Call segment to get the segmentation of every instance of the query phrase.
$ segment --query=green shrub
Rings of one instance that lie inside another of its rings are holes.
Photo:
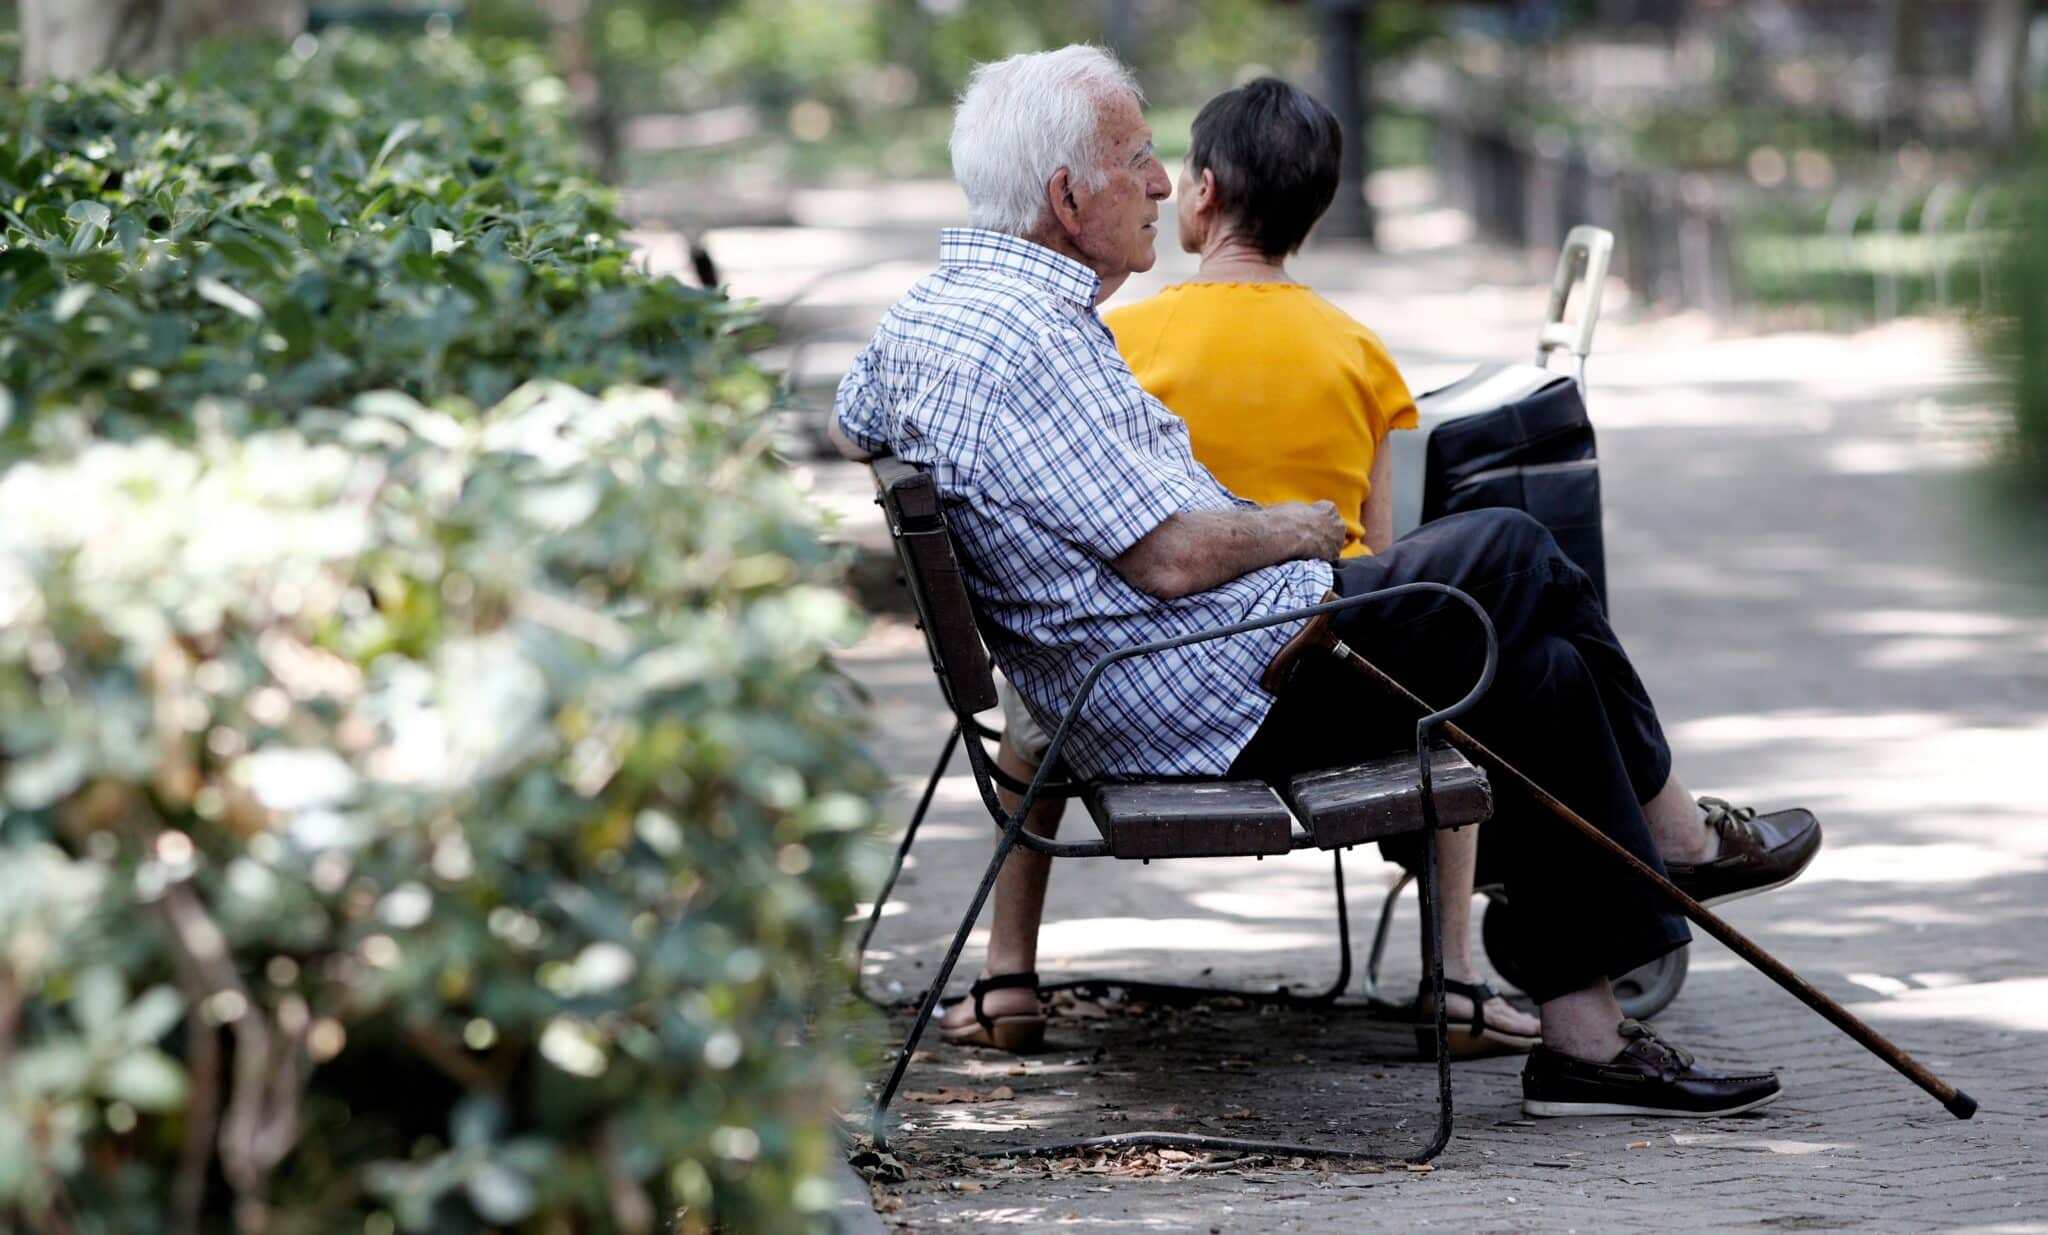
[[[528,378],[553,377],[595,392],[617,382],[701,386],[729,379],[747,321],[721,296],[636,270],[609,192],[581,178],[564,88],[538,56],[509,44],[487,56],[450,37],[391,43],[334,34],[285,55],[244,48],[219,52],[179,82],[94,79],[7,100],[0,156],[0,303],[10,327],[0,342],[0,381],[13,400],[17,434],[46,406],[82,410],[108,436],[169,429],[205,396],[232,396],[273,421],[372,389],[396,389],[430,401],[448,393],[488,405]]]
[[[98,442],[0,475],[0,1224],[134,1235],[177,1229],[301,1232],[650,1231],[682,1209],[681,1230],[795,1230],[830,1199],[831,1106],[851,1096],[843,1033],[822,995],[843,989],[839,946],[877,778],[857,746],[863,708],[827,653],[856,623],[809,507],[765,450],[767,425],[731,407],[630,388],[595,398],[558,385],[527,387],[489,413],[426,408],[396,393],[254,437]]]
[[[754,321],[723,298],[636,270],[608,194],[580,179],[558,82],[519,49],[329,37],[291,54],[228,48],[177,82],[98,80],[0,100],[0,303],[0,631],[0,1228],[119,1235],[805,1230],[830,1197],[834,1106],[851,1098],[841,948],[879,777],[859,747],[863,709],[827,655],[856,622],[812,512],[769,451],[768,380],[744,357]]]
[[[1985,324],[1984,337],[1991,354],[2004,373],[2014,420],[2009,453],[2019,479],[2034,489],[2036,497],[2048,496],[2048,253],[2043,252],[2039,237],[2048,233],[2048,143],[2036,150],[2012,202],[2010,237],[1991,278],[1995,312]]]

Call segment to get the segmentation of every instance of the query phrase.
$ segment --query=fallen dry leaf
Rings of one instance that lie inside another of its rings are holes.
[[[968,1087],[955,1087],[947,1086],[935,1091],[906,1090],[900,1095],[904,1100],[936,1105],[953,1104],[970,1104],[980,1102],[1009,1100],[1015,1097],[1014,1091],[1008,1086],[1000,1086],[984,1094]]]
[[[903,1101],[933,1104],[945,1104],[973,1101],[973,1091],[954,1088],[944,1088],[938,1091],[904,1090],[900,1096]]]

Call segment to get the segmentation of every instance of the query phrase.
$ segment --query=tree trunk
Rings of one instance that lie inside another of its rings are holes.
[[[187,47],[197,39],[216,37],[292,37],[304,29],[306,10],[303,0],[21,0],[19,19],[23,45],[22,84],[29,86],[109,71],[141,75],[168,71],[177,68]]]
[[[1876,13],[1876,52],[1882,85],[1880,126],[1882,136],[1887,145],[1917,134],[1919,102],[1926,68],[1926,0],[1880,0]]]
[[[22,73],[24,86],[77,78],[105,70],[144,74],[165,71],[175,66],[183,48],[182,0],[22,0],[19,16],[23,50]]]
[[[1375,218],[1365,190],[1370,164],[1370,50],[1366,36],[1369,0],[1315,0],[1322,99],[1338,119],[1343,138],[1339,185],[1335,199],[1319,225],[1318,234],[1325,237],[1360,239],[1371,245],[1375,239]]]
[[[2028,127],[2028,93],[2026,75],[2031,0],[1987,0],[1976,40],[1973,86],[1985,131],[1994,143],[2008,146],[2025,133]]]
[[[562,70],[576,113],[577,122],[601,179],[616,184],[621,176],[621,142],[618,117],[605,88],[598,47],[592,31],[599,19],[601,0],[546,0],[556,59]]]

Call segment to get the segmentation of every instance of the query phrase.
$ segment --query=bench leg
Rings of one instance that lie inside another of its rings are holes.
[[[1421,846],[1423,867],[1420,890],[1423,925],[1430,941],[1428,973],[1434,1011],[1435,1052],[1437,1066],[1439,1123],[1433,1139],[1416,1161],[1425,1162],[1434,1157],[1447,1145],[1452,1133],[1453,1110],[1447,1011],[1445,1004],[1441,905],[1435,843],[1425,843]],[[1434,836],[1436,819],[1424,771],[1424,811]]]
[[[950,733],[936,765],[910,818],[890,871],[877,895],[857,943],[852,976],[853,993],[877,1007],[888,1006],[868,994],[864,987],[864,957],[905,862],[910,848],[960,740],[960,729],[956,726]]]
[[[876,1148],[887,1148],[887,1111],[901,1084],[917,1045],[931,1020],[966,942],[1020,832],[1031,803],[1028,798],[1005,827],[991,860],[956,933],[921,1002],[911,1029],[901,1047],[889,1077],[877,1101],[872,1120],[871,1130]]]
[[[1420,882],[1424,925],[1432,942],[1429,978],[1434,991],[1438,1120],[1432,1138],[1410,1157],[1348,1146],[1314,1145],[1151,1130],[1121,1133],[1048,1145],[1007,1147],[975,1155],[983,1158],[1058,1157],[1085,1151],[1100,1151],[1142,1147],[1165,1147],[1214,1152],[1258,1153],[1319,1158],[1426,1163],[1441,1152],[1451,1137],[1453,1118],[1448,1023],[1444,1007],[1440,909],[1434,846],[1425,844]],[[1340,862],[1336,868],[1342,906]],[[1349,948],[1345,947],[1347,972]]]
[[[1352,943],[1341,851],[1332,850],[1333,873],[1340,944],[1340,963],[1338,975],[1330,988],[1312,999],[1318,1003],[1334,1003],[1349,985],[1353,966]]]
[[[1383,902],[1367,963],[1365,978],[1367,998],[1377,1003],[1390,1003],[1381,992],[1380,971],[1393,920],[1401,895],[1415,876],[1404,870],[1387,893]]]

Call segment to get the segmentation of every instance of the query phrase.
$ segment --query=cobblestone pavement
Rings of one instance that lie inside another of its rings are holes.
[[[1744,1229],[2048,1230],[2048,805],[2048,554],[2003,530],[1980,475],[1988,397],[1958,328],[1905,322],[1858,335],[1735,336],[1691,319],[1650,319],[1612,304],[1591,367],[1616,622],[1659,704],[1688,783],[1739,800],[1810,805],[1828,825],[1828,847],[1797,885],[1729,907],[1728,919],[1984,1104],[1976,1122],[1957,1121],[1711,940],[1695,943],[1686,987],[1657,1024],[1710,1061],[1781,1068],[1788,1095],[1759,1116],[1711,1121],[1521,1119],[1514,1060],[1457,1065],[1457,1137],[1427,1174],[1263,1163],[1138,1177],[963,1163],[950,1152],[982,1144],[1176,1123],[1249,1135],[1313,1135],[1360,1121],[1410,1137],[1427,1122],[1431,1076],[1396,1030],[1344,1013],[1267,1012],[1225,1005],[1057,1020],[1052,1051],[1030,1060],[934,1046],[912,1071],[911,1089],[1008,1087],[1014,1097],[968,1105],[901,1104],[910,1179],[878,1190],[886,1220],[903,1230],[1225,1231]],[[1091,973],[1305,986],[1332,972],[1329,872],[1315,856],[1262,862],[1075,863],[1056,871],[1041,965],[1048,981]],[[1418,390],[1450,379],[1477,361],[1523,357],[1542,306],[1540,271],[1464,238],[1461,219],[1429,208],[1426,182],[1387,178],[1388,251],[1314,250],[1300,273],[1381,332]],[[958,215],[943,185],[813,194],[791,202],[794,226],[711,232],[708,243],[739,291],[779,305],[811,341],[779,356],[815,403],[892,296],[930,266],[937,225]],[[924,985],[987,857],[988,825],[963,774],[948,777],[868,963],[870,988],[902,996]],[[878,754],[912,794],[938,751],[946,721],[914,631],[884,619],[844,662],[875,695]],[[865,470],[814,460],[803,464],[821,500],[847,511],[846,536],[875,543]],[[1389,953],[1390,987],[1413,986],[1413,908],[1405,910]],[[1352,866],[1352,913],[1370,918],[1387,874],[1363,859]],[[1175,254],[1125,296],[1140,295],[1190,268]],[[651,235],[653,260],[672,260],[673,240]],[[980,963],[978,935],[955,986]]]

